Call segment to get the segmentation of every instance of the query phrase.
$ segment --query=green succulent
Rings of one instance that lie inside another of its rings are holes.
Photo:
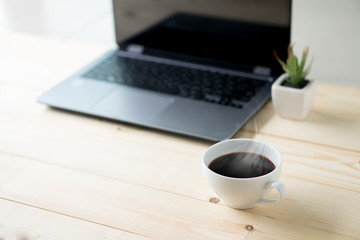
[[[275,51],[274,50],[274,54],[277,60],[280,64],[285,72],[290,76],[284,80],[288,81],[287,82],[294,86],[298,86],[302,84],[309,72],[311,67],[312,61],[305,69],[305,65],[307,58],[309,50],[309,47],[306,47],[303,52],[302,58],[300,64],[299,63],[297,56],[294,54],[293,49],[293,45],[289,45],[288,48],[288,57],[286,61],[286,63],[280,59],[277,55]]]

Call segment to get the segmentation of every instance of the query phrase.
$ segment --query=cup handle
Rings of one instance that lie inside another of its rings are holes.
[[[279,198],[277,199],[271,199],[263,197],[260,199],[259,203],[266,204],[275,204],[281,201],[285,198],[286,194],[286,190],[285,185],[278,181],[274,181],[267,184],[267,185],[272,187],[276,189],[277,190],[279,194]]]

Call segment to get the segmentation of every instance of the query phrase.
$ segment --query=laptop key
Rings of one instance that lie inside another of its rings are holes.
[[[235,99],[232,99],[231,102],[231,106],[238,108],[243,108],[243,103],[242,102]]]
[[[217,95],[206,94],[205,97],[205,101],[216,103],[220,103],[221,99],[221,97]]]

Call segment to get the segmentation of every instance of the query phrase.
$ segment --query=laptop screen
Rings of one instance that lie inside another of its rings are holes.
[[[179,0],[176,7],[173,1],[161,1],[161,4],[154,1],[151,5],[148,1],[135,1],[139,4],[131,4],[130,1],[114,0],[115,19],[117,40],[122,47],[132,44],[142,45],[149,54],[155,53],[174,57],[197,60],[204,60],[210,63],[219,64],[244,71],[252,71],[255,65],[272,69],[272,75],[279,75],[282,71],[274,56],[272,51],[277,50],[279,57],[285,58],[287,47],[290,41],[290,20],[291,4],[290,0],[234,1],[225,0],[211,1],[207,0],[203,1],[197,0],[189,7]],[[125,32],[124,17],[129,22],[133,21],[134,31]],[[166,7],[166,2],[172,3],[171,7]],[[147,16],[143,11],[147,4]],[[200,9],[201,2],[206,7]],[[128,14],[132,7],[132,15]],[[148,18],[148,20],[144,19],[142,24],[141,18]],[[162,3],[164,10],[160,11]],[[123,38],[128,38],[125,42]]]

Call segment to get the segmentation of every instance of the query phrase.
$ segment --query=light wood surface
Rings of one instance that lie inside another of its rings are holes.
[[[314,109],[305,121],[294,121],[281,118],[274,114],[271,101],[235,136],[254,138],[268,142],[280,150],[284,160],[282,179],[288,190],[287,198],[278,205],[262,206],[249,210],[236,210],[225,206],[221,201],[215,204],[208,201],[216,196],[203,177],[201,170],[201,155],[213,143],[200,140],[131,125],[70,113],[49,108],[36,102],[38,96],[90,61],[103,53],[106,49],[89,45],[69,43],[27,35],[0,31],[0,239],[181,239],[360,239],[360,89],[319,83]]]

